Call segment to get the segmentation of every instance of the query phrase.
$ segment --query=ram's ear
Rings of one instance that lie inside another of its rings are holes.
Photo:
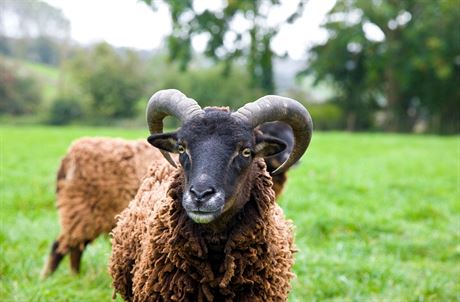
[[[287,146],[285,142],[282,140],[275,137],[258,133],[256,136],[255,155],[261,157],[267,157],[275,155],[285,150]]]
[[[177,153],[177,132],[173,132],[169,133],[166,133],[154,134],[148,137],[148,142],[153,146],[161,150],[173,153]]]

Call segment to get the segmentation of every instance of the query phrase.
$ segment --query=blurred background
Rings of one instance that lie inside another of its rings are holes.
[[[276,93],[297,99],[308,107],[315,122],[315,128],[322,130],[345,129],[351,131],[382,131],[448,134],[460,132],[460,5],[458,0],[336,0],[306,0],[294,1],[268,0],[188,1],[168,0],[69,1],[59,0],[0,0],[0,122],[6,124],[64,124],[144,126],[144,110],[147,99],[156,90],[175,87],[198,101],[202,105],[227,105],[234,109],[263,95]]]

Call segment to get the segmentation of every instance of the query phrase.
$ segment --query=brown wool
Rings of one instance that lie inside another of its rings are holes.
[[[176,170],[164,177],[166,170],[170,171],[168,166],[150,170],[134,199],[118,217],[117,225],[112,233],[112,241],[113,245],[109,268],[115,290],[127,301],[287,301],[292,271],[294,247],[291,222],[286,220],[281,209],[275,202],[275,197],[270,176],[265,170],[265,163],[261,160],[256,160],[245,188],[249,200],[240,212],[236,214],[228,229],[217,232],[197,224],[188,218],[181,205],[182,191],[184,181],[181,168]]]
[[[58,253],[66,254],[70,248],[77,247],[83,250],[85,242],[92,241],[101,234],[110,232],[115,224],[115,216],[123,210],[134,196],[150,166],[157,164],[164,164],[165,162],[160,152],[148,144],[145,140],[129,141],[121,139],[97,138],[83,138],[76,141],[71,145],[67,154],[62,160],[57,179],[57,204],[61,229],[58,239],[59,243]]]

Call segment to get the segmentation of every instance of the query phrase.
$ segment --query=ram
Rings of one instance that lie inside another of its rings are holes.
[[[264,122],[281,121],[291,126],[294,136],[293,149],[289,157],[273,174],[283,172],[299,159],[308,147],[311,138],[312,122],[307,110],[294,100],[278,96],[266,96],[233,112],[212,108],[203,110],[196,102],[176,90],[163,90],[153,95],[149,102],[147,116],[151,136],[147,140],[160,150],[173,167],[177,163],[171,158],[170,153],[178,153],[180,165],[167,178],[163,177],[165,166],[149,171],[134,199],[118,218],[117,225],[112,233],[112,251],[109,268],[115,290],[127,301],[287,301],[292,271],[294,248],[291,222],[285,219],[282,211],[276,202],[271,180],[263,158],[280,152],[287,147],[281,140],[261,134],[254,129]],[[178,118],[182,126],[176,132],[162,133],[164,118],[169,115]]]

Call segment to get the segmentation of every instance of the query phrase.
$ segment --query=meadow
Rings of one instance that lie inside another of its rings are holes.
[[[287,187],[279,201],[287,216],[296,224],[296,242],[298,250],[294,269],[297,276],[292,285],[291,301],[460,301],[460,137],[417,136],[386,134],[316,133],[300,165],[290,171]],[[0,301],[111,301],[112,291],[110,278],[107,272],[107,263],[110,252],[109,237],[101,237],[89,246],[83,258],[82,271],[79,276],[70,275],[67,258],[54,276],[41,281],[39,276],[51,243],[59,231],[55,201],[55,174],[60,160],[71,141],[78,137],[99,135],[132,138],[146,137],[148,131],[122,128],[50,127],[15,127],[1,126],[0,131],[1,162],[0,239]]]

